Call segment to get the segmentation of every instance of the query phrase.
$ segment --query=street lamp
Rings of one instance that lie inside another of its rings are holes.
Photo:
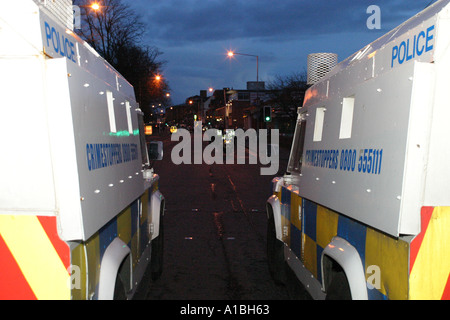
[[[95,2],[90,6],[93,10],[97,11],[100,10],[100,5],[96,2]]]
[[[235,55],[239,55],[246,56],[256,57],[257,69],[257,76],[256,78],[258,84],[259,80],[259,56],[250,54],[242,53],[237,53],[231,50],[227,52],[228,57],[231,58],[235,56]]]
[[[244,53],[237,53],[233,51],[229,50],[227,53],[228,57],[231,58],[235,56],[236,55],[248,56],[252,57],[256,57],[256,65],[257,69],[256,82],[256,103],[259,113],[261,112],[260,108],[259,107],[260,103],[259,98],[259,93],[258,95],[259,89],[259,56],[257,55],[248,54]],[[258,124],[258,119],[257,122]]]

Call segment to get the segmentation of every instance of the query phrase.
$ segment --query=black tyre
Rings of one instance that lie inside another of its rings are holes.
[[[114,294],[113,299],[116,300],[125,300],[127,299],[125,287],[124,287],[123,283],[120,278],[119,273],[116,277],[115,287],[114,290]]]
[[[327,291],[326,300],[351,300],[351,293],[347,278],[343,270],[342,269],[333,273],[333,277]]]
[[[159,232],[159,236],[153,240],[151,244],[152,248],[151,255],[151,276],[152,280],[157,280],[161,276],[163,269],[163,258],[164,244],[163,221],[163,215],[161,211],[160,221]]]

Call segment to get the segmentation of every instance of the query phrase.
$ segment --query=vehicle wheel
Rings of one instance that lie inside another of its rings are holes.
[[[116,300],[127,300],[125,288],[120,278],[119,273],[116,277],[115,287],[114,290],[114,294],[113,299]]]
[[[152,248],[151,255],[151,276],[152,280],[157,280],[161,276],[163,268],[164,235],[163,232],[163,216],[161,213],[159,231],[159,236],[153,240],[151,244]]]
[[[268,220],[267,235],[267,257],[268,261],[269,271],[275,283],[280,284],[286,284],[286,269],[284,255],[284,244],[276,238],[275,224],[272,214]]]
[[[350,289],[347,278],[343,270],[342,269],[333,273],[333,277],[327,291],[326,300],[351,300],[351,294]]]

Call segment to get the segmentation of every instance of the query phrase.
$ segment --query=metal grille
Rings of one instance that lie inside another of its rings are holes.
[[[307,80],[310,85],[317,83],[320,79],[328,73],[333,67],[337,65],[338,59],[337,54],[331,53],[314,53],[308,55],[308,61]]]

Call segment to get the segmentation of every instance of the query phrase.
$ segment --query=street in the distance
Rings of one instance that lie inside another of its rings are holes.
[[[159,185],[166,199],[166,208],[164,216],[164,262],[163,273],[158,280],[150,282],[146,289],[146,299],[153,300],[187,299],[240,300],[270,300],[308,297],[294,278],[290,287],[275,284],[270,276],[267,264],[266,246],[267,218],[265,210],[265,203],[270,194],[270,183],[273,176],[260,176],[260,165],[234,164],[190,165],[186,164],[174,165],[170,158],[171,150],[178,143],[170,140],[169,135],[163,138],[153,137],[152,140],[164,140],[164,159],[155,163],[155,170],[161,177]],[[288,152],[282,149],[280,159],[280,172],[286,168]]]

